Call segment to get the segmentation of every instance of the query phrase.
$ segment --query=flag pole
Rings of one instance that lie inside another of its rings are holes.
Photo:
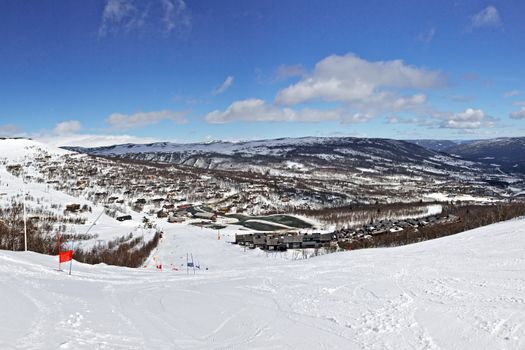
[[[73,259],[71,255],[69,270],[69,275],[71,275],[72,265],[72,263]],[[72,245],[71,249],[73,255],[74,245],[74,241],[73,240]]]
[[[23,212],[24,230],[24,251],[27,252],[27,233],[26,214],[26,189],[24,177],[25,174],[24,173],[22,178],[23,186],[23,197],[24,195],[23,202]],[[21,160],[19,163],[23,163]]]
[[[61,234],[57,233],[58,249],[58,271],[61,271],[60,256],[60,235]]]
[[[24,249],[26,253],[27,251],[27,226],[26,203],[26,198],[25,181],[23,186],[24,192],[23,208],[24,224]]]

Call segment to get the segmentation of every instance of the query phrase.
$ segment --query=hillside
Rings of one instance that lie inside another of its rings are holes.
[[[427,149],[439,152],[446,152],[450,148],[458,145],[464,142],[469,142],[467,141],[444,140],[421,139],[416,140],[406,140],[408,142],[418,145]]]
[[[456,141],[446,140],[409,140],[407,141],[432,151],[436,151],[446,153],[462,159],[485,164],[495,169],[511,173],[525,173],[525,137],[516,137],[512,138],[500,138],[484,140],[460,140]]]
[[[480,140],[468,143],[456,145],[449,148],[446,151],[451,154],[455,154],[460,156],[464,159],[480,162],[491,165],[500,169],[506,172],[514,172],[525,173],[525,137],[519,138],[502,138],[487,140]]]
[[[16,210],[21,210],[25,191],[29,248],[34,244],[32,234],[38,235],[42,239],[54,239],[57,233],[71,236],[75,241],[76,248],[90,249],[97,245],[102,245],[129,235],[133,237],[143,237],[146,241],[153,237],[155,230],[143,227],[140,213],[132,213],[132,220],[120,222],[108,215],[109,211],[105,203],[96,202],[79,193],[66,193],[62,187],[68,182],[76,184],[79,179],[64,170],[68,163],[74,161],[84,164],[86,156],[46,145],[37,141],[25,139],[0,139],[0,220],[7,220],[12,231],[22,232],[22,214]],[[9,249],[22,244],[22,235],[15,237],[0,237],[0,246],[6,246],[9,239]],[[72,204],[77,204],[80,209],[70,213],[65,209]],[[54,179],[59,173],[64,176],[63,182]],[[43,176],[43,171],[49,171],[50,177]],[[93,224],[95,229],[86,234]],[[98,189],[93,186],[92,192]],[[11,167],[18,170],[9,170]]]
[[[0,271],[5,278],[0,279],[0,296],[6,301],[0,323],[0,348],[124,349],[207,348],[324,348],[328,349],[369,348],[454,348],[469,349],[492,348],[522,349],[525,345],[521,330],[525,324],[524,280],[519,275],[525,268],[525,221],[513,220],[444,238],[403,247],[336,253],[306,260],[290,260],[274,254],[268,256],[257,250],[243,250],[226,242],[232,238],[226,231],[218,241],[216,231],[181,225],[166,226],[164,239],[154,257],[165,266],[163,271],[154,270],[152,260],[147,268],[137,270],[100,265],[92,266],[73,263],[73,276],[56,271],[56,257],[0,251]],[[182,265],[186,260],[186,253],[192,253],[201,268],[188,276]]]

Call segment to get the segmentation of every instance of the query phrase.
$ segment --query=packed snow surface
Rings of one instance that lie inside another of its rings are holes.
[[[220,241],[216,231],[180,224],[164,224],[164,238],[144,268],[132,269],[101,265],[91,266],[73,262],[73,276],[57,271],[57,258],[33,253],[0,251],[0,297],[3,302],[0,323],[0,349],[204,349],[223,348],[352,349],[356,348],[385,349],[525,349],[525,220],[512,220],[440,239],[402,247],[342,252],[304,260],[292,260],[229,244],[234,231],[221,231]],[[201,269],[187,276],[185,266],[187,253],[191,253]],[[163,264],[163,271],[155,269],[154,264]]]

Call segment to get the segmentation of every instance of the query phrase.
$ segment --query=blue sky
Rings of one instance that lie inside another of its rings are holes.
[[[68,0],[0,0],[0,135],[33,137],[59,144],[97,145],[122,142],[236,140],[297,136],[360,136],[408,139],[421,138],[466,139],[525,135],[525,24],[525,3],[521,1],[331,1],[267,0],[263,1],[121,0],[80,1]]]

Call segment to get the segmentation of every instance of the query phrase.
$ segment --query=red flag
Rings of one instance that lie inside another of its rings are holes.
[[[68,251],[59,252],[59,263],[63,263],[72,260],[73,251],[72,250],[68,250]]]

